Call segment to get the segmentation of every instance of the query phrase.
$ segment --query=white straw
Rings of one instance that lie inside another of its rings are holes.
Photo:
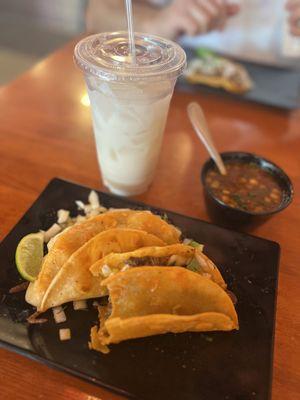
[[[128,32],[129,50],[132,62],[132,63],[136,63],[136,53],[134,37],[133,18],[132,8],[132,4],[131,0],[126,0],[126,6],[127,20]]]

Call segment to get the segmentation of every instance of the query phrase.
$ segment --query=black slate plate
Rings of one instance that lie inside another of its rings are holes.
[[[201,92],[202,93],[216,93],[220,95],[239,99],[240,100],[246,100],[284,109],[289,110],[298,108],[300,104],[300,71],[279,67],[268,66],[239,60],[235,60],[245,67],[254,83],[253,89],[244,94],[232,94],[224,90],[199,84],[190,84],[183,76],[178,80],[177,87],[180,90],[187,91],[193,93]],[[195,57],[192,49],[185,49],[188,60],[189,60]]]
[[[279,254],[280,249],[277,243],[221,228],[211,224],[167,211],[168,216],[172,222],[181,228],[184,234],[204,244],[206,253],[216,262],[229,286],[238,298],[237,310],[240,322],[240,330],[236,332],[170,334],[129,341],[113,346],[107,356],[88,350],[89,329],[97,319],[96,311],[73,311],[70,304],[66,307],[67,322],[59,325],[54,324],[51,312],[45,314],[50,318],[47,324],[29,326],[23,321],[33,310],[24,300],[24,292],[12,295],[6,292],[20,280],[14,265],[14,254],[17,243],[24,234],[48,228],[55,220],[55,210],[62,208],[71,209],[75,213],[74,200],[80,199],[86,201],[90,189],[58,179],[53,179],[28,211],[0,245],[0,283],[2,299],[0,306],[0,345],[21,354],[133,398],[143,399],[184,400],[267,400],[270,395],[275,307]],[[107,194],[100,193],[101,202],[108,207],[146,208],[162,214],[166,211]],[[72,340],[60,343],[57,330],[61,327],[70,327],[72,331]]]

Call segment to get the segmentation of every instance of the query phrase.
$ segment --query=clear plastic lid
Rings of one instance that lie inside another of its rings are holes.
[[[98,77],[104,80],[115,81],[128,81],[153,80],[171,78],[176,78],[184,69],[186,65],[186,56],[184,50],[177,44],[171,41],[157,36],[139,33],[135,33],[136,63],[132,63],[129,51],[128,38],[127,32],[114,32],[112,33],[102,33],[90,36],[82,40],[76,45],[74,53],[77,65],[85,72]]]

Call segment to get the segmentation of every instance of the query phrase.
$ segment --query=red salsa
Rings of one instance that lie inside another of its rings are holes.
[[[226,164],[227,175],[221,175],[215,167],[209,170],[206,175],[206,184],[215,197],[227,205],[231,207],[256,213],[262,213],[272,211],[278,208],[282,201],[282,191],[279,185],[273,176],[268,172],[262,169],[254,163],[244,163],[236,161],[228,161]]]

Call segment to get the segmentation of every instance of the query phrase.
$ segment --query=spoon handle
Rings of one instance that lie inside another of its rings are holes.
[[[187,112],[193,127],[196,133],[205,146],[210,155],[215,162],[219,170],[222,175],[226,175],[226,169],[224,164],[215,146],[210,132],[202,109],[199,104],[195,102],[190,102],[187,107]]]

